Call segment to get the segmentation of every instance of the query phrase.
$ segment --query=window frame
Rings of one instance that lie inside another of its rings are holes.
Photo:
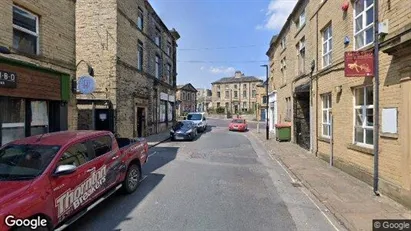
[[[40,31],[39,29],[40,25],[39,20],[39,16],[35,14],[30,11],[23,8],[14,4],[12,6],[12,20],[13,22],[13,8],[17,8],[17,9],[22,11],[35,18],[36,24],[36,32],[29,30],[20,26],[16,25],[12,22],[12,26],[13,30],[15,29],[20,31],[21,32],[26,33],[33,36],[36,36],[36,50],[34,55],[39,55],[40,51]],[[13,44],[13,48],[17,50],[21,50],[15,47],[14,46],[14,41]],[[13,38],[14,36],[14,31],[13,33]]]
[[[330,139],[331,135],[331,119],[332,101],[332,95],[330,92],[321,95],[322,104],[321,109],[322,107],[321,124],[321,133],[322,137]],[[324,134],[324,126],[327,126],[328,128],[328,135]],[[325,99],[327,102],[327,107],[324,107],[324,103]],[[326,120],[324,120],[324,112],[326,112],[326,116],[327,116]]]
[[[373,0],[371,5],[366,7],[366,4],[367,0],[355,0],[353,4],[353,28],[354,46],[354,50],[359,50],[372,44],[373,44],[375,38],[374,33],[375,33],[374,22],[375,1]],[[373,10],[373,21],[368,25],[366,25],[367,17],[367,11],[371,9],[372,8]],[[369,28],[372,28],[373,30],[372,36],[373,38],[371,42],[367,43],[365,42],[367,41],[366,32]],[[356,4],[361,1],[364,3],[364,8],[362,12],[357,15],[356,6]],[[357,36],[363,33],[363,46],[359,47],[357,47]],[[356,31],[357,26],[356,25],[356,20],[361,17],[362,19],[362,29],[357,32]]]
[[[302,12],[299,15],[297,24],[297,28],[299,29],[303,27],[306,23],[306,9],[304,8]]]
[[[373,104],[369,105],[367,105],[367,88],[371,88],[374,97],[374,90],[373,85],[367,85],[363,86],[357,87],[353,89],[353,144],[359,146],[360,146],[368,148],[373,149],[374,145],[374,137],[373,138],[372,144],[368,144],[366,143],[367,137],[367,130],[371,130],[373,135],[374,136],[374,119],[375,121],[374,114],[374,98],[372,100]],[[363,105],[358,105],[356,104],[357,94],[357,90],[362,90],[364,95],[363,101]],[[371,110],[370,109],[372,110],[373,124],[372,126],[368,126],[367,123],[367,110]],[[362,129],[363,131],[363,142],[358,142],[356,139],[356,129]],[[360,108],[362,116],[361,118],[362,120],[362,125],[358,125],[356,124],[357,116],[356,110],[359,110]]]
[[[324,28],[322,32],[322,68],[325,68],[331,65],[332,63],[332,41],[333,43],[332,36],[332,24],[330,24]],[[326,65],[325,61],[325,57],[327,57],[328,55],[328,62]],[[327,51],[324,50],[324,45],[327,44]],[[328,37],[326,39],[326,33]]]
[[[155,29],[156,33],[155,31],[155,41],[154,41],[157,46],[161,48],[162,39],[161,38],[161,31],[157,26]],[[158,39],[158,43],[157,41]]]
[[[167,68],[166,73],[167,79],[167,83],[172,84],[172,74],[171,72],[172,68],[170,63],[167,63],[166,68]]]
[[[306,57],[305,48],[305,37],[303,36],[299,41],[297,45],[297,75],[301,75],[305,73],[305,55]]]
[[[138,16],[137,23],[137,28],[141,31],[143,31],[144,27],[144,14],[143,10],[139,7],[138,8],[138,13],[137,11]],[[141,28],[139,27],[139,23],[140,21],[138,20],[141,20]]]
[[[142,41],[138,40],[137,49],[137,69],[141,71],[143,70],[144,51],[143,45],[144,46]]]
[[[162,78],[161,77],[161,59],[159,55],[157,53],[155,56],[155,77],[158,79]]]

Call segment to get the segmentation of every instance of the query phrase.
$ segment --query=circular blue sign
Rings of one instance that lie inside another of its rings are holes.
[[[78,90],[83,94],[89,94],[93,93],[96,87],[96,83],[95,79],[91,76],[87,75],[83,76],[81,76],[78,81]]]

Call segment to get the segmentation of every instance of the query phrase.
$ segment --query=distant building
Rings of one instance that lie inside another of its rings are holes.
[[[197,89],[197,111],[206,112],[211,106],[212,96],[212,92],[210,89],[198,88]]]
[[[223,107],[228,111],[235,113],[251,111],[256,111],[257,93],[257,85],[262,83],[264,81],[254,76],[246,76],[240,71],[236,71],[234,76],[230,77],[226,77],[212,83],[212,103],[214,108]]]
[[[196,96],[197,91],[192,84],[188,83],[189,84],[182,85],[178,85],[177,88],[177,94],[176,92],[177,100],[177,116],[181,116],[186,112],[195,112],[196,110],[197,98],[197,94]]]

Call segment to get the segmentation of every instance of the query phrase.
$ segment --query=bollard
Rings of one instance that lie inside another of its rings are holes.
[[[260,124],[258,120],[257,122],[257,133],[260,133],[259,126]]]

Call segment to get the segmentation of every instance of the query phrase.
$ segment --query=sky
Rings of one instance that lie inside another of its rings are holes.
[[[177,85],[190,83],[197,88],[211,88],[211,82],[226,77],[234,76],[235,71],[240,71],[247,76],[255,76],[265,80],[266,70],[259,65],[268,64],[267,52],[271,38],[280,31],[285,22],[298,0],[148,0],[169,29],[175,28],[179,33],[181,37],[177,42]]]

